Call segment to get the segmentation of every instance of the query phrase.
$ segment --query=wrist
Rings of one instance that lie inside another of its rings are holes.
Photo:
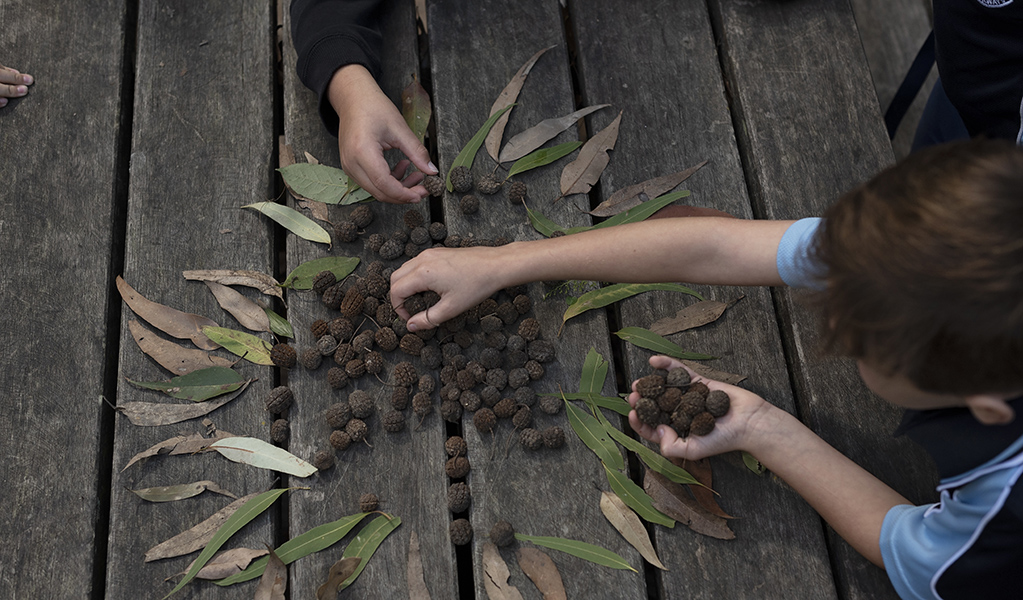
[[[353,98],[364,97],[375,89],[379,92],[379,87],[369,70],[361,64],[348,64],[335,71],[328,85],[328,99],[332,107],[340,115]]]

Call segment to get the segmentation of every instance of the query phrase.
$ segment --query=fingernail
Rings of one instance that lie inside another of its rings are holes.
[[[16,92],[18,95],[22,95],[27,94],[27,87],[23,85],[21,85],[16,87]]]
[[[23,83],[30,85],[34,83],[34,78],[30,75],[26,75],[28,74],[22,76]]]
[[[406,328],[409,332],[415,332],[418,328],[416,324],[409,322],[411,323],[407,323]]]
[[[0,98],[0,107],[2,107],[6,106],[8,102],[6,98]]]
[[[431,174],[437,174],[440,172],[439,171],[435,165],[431,162],[428,163],[427,167]]]

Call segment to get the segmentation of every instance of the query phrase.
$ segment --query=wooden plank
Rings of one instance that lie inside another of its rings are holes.
[[[180,272],[187,269],[247,269],[272,274],[274,256],[271,229],[266,218],[240,206],[273,197],[270,160],[277,141],[273,131],[273,60],[271,39],[273,18],[270,3],[247,3],[243,6],[189,5],[155,0],[140,3],[138,26],[138,55],[124,278],[149,299],[209,317],[226,327],[243,329],[219,307],[204,284],[184,280]],[[143,565],[144,551],[197,523],[226,505],[230,499],[207,493],[188,500],[166,504],[146,504],[127,489],[210,480],[240,496],[274,488],[275,474],[226,460],[215,453],[193,456],[160,457],[120,472],[132,456],[162,440],[181,434],[205,433],[206,427],[196,421],[157,427],[136,427],[119,415],[115,430],[107,598],[154,597],[172,589],[164,579],[184,570],[196,554]],[[219,430],[268,440],[270,418],[264,409],[264,400],[275,382],[274,368],[241,362],[235,367],[243,376],[258,378],[242,396],[209,416]],[[168,376],[141,353],[122,322],[119,375],[148,381]],[[228,545],[260,548],[275,541],[270,509]],[[192,583],[191,598],[251,598],[253,584],[224,589],[205,583]],[[134,401],[161,402],[159,393],[140,390],[122,381],[118,389],[118,404]],[[124,322],[135,317],[125,308]],[[241,292],[255,298],[251,289],[239,288]]]
[[[919,0],[880,1],[876,0],[852,0],[851,4],[882,114],[886,110],[906,75],[917,53],[931,28],[930,3]],[[907,112],[892,142],[895,157],[900,158],[909,154],[916,128],[927,99],[937,78],[937,67],[932,67],[928,79]]]
[[[104,408],[110,268],[118,198],[118,151],[125,20],[122,3],[53,2],[46,5],[46,14],[61,14],[61,19],[44,17],[34,2],[2,1],[0,7],[2,64],[36,76],[28,96],[0,108],[0,175],[6,186],[0,202],[0,255],[6,260],[0,290],[4,308],[3,323],[12,348],[0,358],[0,386],[5,403],[6,425],[0,439],[3,515],[0,519],[0,587],[11,598],[90,598],[98,593],[93,588],[104,539],[96,539],[105,507],[98,472],[103,472]]]
[[[523,63],[539,49],[555,46],[537,61],[524,85],[504,136],[505,140],[544,119],[565,115],[575,110],[562,17],[556,2],[486,2],[465,3],[445,1],[429,4],[430,45],[440,167],[443,171],[486,119],[493,101]],[[616,551],[638,569],[642,561],[599,512],[599,489],[608,489],[602,465],[571,431],[564,411],[550,416],[533,407],[534,428],[559,425],[567,432],[566,448],[529,452],[518,444],[511,422],[499,422],[493,435],[480,435],[464,414],[463,428],[473,469],[468,478],[473,497],[470,516],[475,532],[472,549],[476,598],[485,597],[481,547],[495,521],[508,520],[518,532],[583,540]],[[557,342],[557,360],[544,365],[547,374],[532,386],[538,393],[577,390],[582,364],[591,347],[611,360],[606,321],[598,310],[574,319],[557,335],[565,305],[559,296],[545,301],[543,284],[531,284],[527,289],[545,338]],[[482,196],[480,213],[465,217],[457,209],[459,194],[446,194],[443,213],[450,232],[493,239],[499,236],[520,240],[540,237],[529,225],[522,207],[509,204],[504,190],[491,197]],[[570,598],[645,597],[645,581],[634,573],[603,568],[555,551],[548,552],[561,572]],[[568,199],[551,204],[557,196],[561,169],[569,159],[514,177],[527,184],[529,204],[564,226],[590,223]],[[511,581],[527,599],[540,595],[519,569],[511,550],[501,551],[511,571]],[[478,177],[493,170],[492,160],[481,149],[472,171]],[[577,139],[574,129],[559,136],[551,144]],[[615,394],[613,375],[608,377],[603,392]]]
[[[381,416],[389,408],[392,387],[367,374],[342,390],[332,390],[327,381],[327,370],[336,365],[329,355],[314,373],[301,368],[288,374],[299,403],[291,418],[291,451],[307,457],[319,450],[333,451],[329,443],[330,429],[323,416],[330,404],[346,399],[355,388],[367,391],[375,398],[376,411],[367,421],[369,446],[361,443],[337,454],[337,466],[313,479],[311,494],[293,497],[289,509],[289,533],[293,536],[320,524],[357,512],[360,494],[373,492],[381,499],[380,509],[401,518],[403,524],[382,544],[348,593],[355,597],[397,598],[408,596],[406,572],[410,532],[415,531],[419,537],[427,587],[434,598],[457,598],[457,570],[454,552],[448,538],[447,484],[444,471],[446,428],[436,411],[414,430],[420,419],[405,408],[406,430],[389,434],[382,429]],[[300,162],[307,150],[325,164],[339,166],[337,139],[324,130],[318,115],[316,95],[302,86],[294,71],[295,55],[288,22],[285,28],[285,135]],[[419,72],[413,2],[388,2],[380,19],[384,41],[382,89],[399,107],[401,90],[410,82],[410,74]],[[429,202],[412,207],[375,203],[368,205],[376,216],[359,240],[327,249],[288,235],[287,258],[289,269],[314,258],[338,254],[361,257],[356,276],[365,276],[368,264],[380,258],[364,246],[366,237],[377,232],[388,236],[402,228],[406,209],[419,210],[429,222]],[[296,329],[299,347],[309,347],[315,342],[309,327],[314,320],[340,317],[339,311],[329,309],[310,292],[289,293],[289,316]],[[329,567],[340,558],[347,541],[293,565],[293,594],[309,598],[324,581]],[[398,350],[384,353],[386,367],[379,377],[386,382],[395,364],[410,359],[421,373],[426,371],[420,360]],[[355,207],[331,207],[330,214],[334,221],[346,218]],[[363,319],[363,330],[377,330],[373,320]],[[385,264],[396,268],[405,257]]]
[[[641,8],[612,1],[577,2],[572,5],[584,99],[589,103],[609,102],[626,113],[612,160],[601,181],[601,201],[619,188],[683,169],[709,158],[709,164],[679,187],[693,192],[679,203],[716,208],[742,218],[752,218],[722,81],[706,5],[665,1],[646,4]],[[739,519],[729,522],[737,539],[725,541],[704,537],[680,525],[671,530],[654,526],[658,554],[669,570],[660,573],[662,598],[834,597],[829,560],[818,516],[792,490],[771,476],[756,476],[743,466],[737,453],[713,459],[714,483],[724,509]],[[722,357],[707,364],[748,377],[743,385],[792,413],[794,405],[772,301],[767,288],[697,287],[706,298],[729,302],[743,296],[716,324],[669,337],[687,349]],[[618,304],[622,326],[649,327],[653,321],[696,301],[691,297],[665,292],[650,292]],[[625,343],[626,372],[630,380],[649,373],[649,351]],[[604,126],[609,115],[594,117],[594,130]]]
[[[749,3],[733,0],[711,2],[719,34],[744,162],[756,211],[765,218],[794,218],[818,214],[838,195],[893,161],[850,7],[844,1],[769,3]],[[914,502],[932,498],[936,477],[923,451],[906,440],[890,437],[900,412],[868,393],[850,361],[821,357],[816,318],[796,300],[798,295],[784,290],[778,295],[784,321],[783,334],[793,367],[799,411],[805,422],[826,440]],[[846,598],[895,598],[895,594],[882,570],[874,568],[829,529],[839,595]],[[905,457],[904,464],[891,460],[894,456]]]

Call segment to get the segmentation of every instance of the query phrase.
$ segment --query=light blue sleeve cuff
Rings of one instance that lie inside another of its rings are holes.
[[[803,218],[795,222],[787,229],[780,241],[777,252],[776,259],[778,272],[782,280],[790,287],[809,288],[816,290],[823,290],[825,286],[825,274],[824,267],[815,261],[813,256],[814,238],[822,221],[820,217]]]

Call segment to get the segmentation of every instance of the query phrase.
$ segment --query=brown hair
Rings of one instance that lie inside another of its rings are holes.
[[[953,394],[1006,393],[1023,390],[1023,150],[1005,141],[976,140],[943,145],[916,153],[850,191],[828,210],[816,240],[815,255],[827,268],[827,287],[819,296],[829,333],[828,346],[889,374],[903,375],[923,390]]]

